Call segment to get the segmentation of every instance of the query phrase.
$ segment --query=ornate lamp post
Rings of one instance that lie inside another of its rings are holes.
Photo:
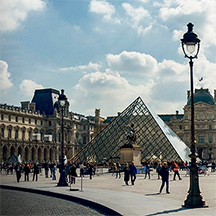
[[[189,63],[190,67],[190,73],[191,95],[191,154],[189,155],[191,159],[190,174],[190,187],[189,189],[187,198],[184,203],[184,207],[193,208],[200,207],[204,207],[206,202],[202,200],[202,196],[200,194],[199,183],[198,168],[196,164],[196,158],[197,158],[195,146],[196,143],[195,138],[194,114],[194,100],[193,79],[193,62],[192,60],[197,57],[199,51],[200,45],[200,40],[197,35],[193,31],[193,25],[194,24],[190,23],[186,26],[188,26],[188,30],[184,35],[182,40],[181,38],[182,48],[184,53],[186,57],[190,59]]]
[[[61,112],[61,136],[62,134],[61,139],[61,157],[60,172],[61,170],[60,174],[60,178],[58,183],[57,186],[68,186],[67,182],[66,181],[65,169],[64,160],[64,121],[63,123],[64,119],[64,110],[67,102],[67,98],[64,94],[64,90],[62,89],[58,99],[59,105]]]

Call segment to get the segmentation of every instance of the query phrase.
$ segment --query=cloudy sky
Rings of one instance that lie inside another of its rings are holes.
[[[35,89],[46,88],[53,88],[59,90],[63,88],[70,102],[70,111],[93,116],[95,108],[101,108],[101,116],[110,116],[122,111],[139,96],[157,113],[174,113],[177,109],[181,114],[186,103],[187,92],[190,88],[189,66],[188,59],[184,58],[181,47],[180,40],[187,29],[186,25],[191,21],[194,25],[194,30],[201,40],[201,47],[198,59],[194,59],[194,84],[196,88],[208,88],[213,96],[216,86],[216,0],[210,0],[86,0],[0,0],[0,32],[1,36],[0,71],[0,89],[1,97],[0,103],[19,106],[21,101],[31,101]],[[203,76],[203,82],[198,81]]]

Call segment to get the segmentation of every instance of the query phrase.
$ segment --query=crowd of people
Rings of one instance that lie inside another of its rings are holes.
[[[162,183],[158,193],[161,193],[165,185],[166,185],[166,193],[169,194],[169,182],[170,172],[173,172],[173,181],[176,181],[176,176],[180,180],[182,180],[179,170],[183,170],[187,172],[188,172],[190,166],[191,165],[186,162],[169,161],[167,162],[153,162],[143,161],[141,166],[138,168],[135,167],[133,160],[130,164],[126,163],[122,166],[119,162],[111,164],[111,169],[109,170],[113,173],[112,174],[113,177],[116,173],[116,178],[121,178],[121,172],[125,173],[124,174],[124,181],[127,186],[129,185],[129,181],[131,181],[131,185],[134,185],[136,178],[137,173],[142,174],[144,175],[144,179],[149,178],[147,179],[151,179],[151,171],[155,170],[157,174],[158,179],[162,179]],[[213,160],[210,164],[204,161],[198,164],[199,170],[199,174],[202,174],[202,168],[203,166],[207,167],[210,166],[211,168],[211,172],[215,172],[215,163]]]
[[[16,178],[18,183],[20,181],[22,174],[24,177],[24,181],[30,181],[30,175],[32,172],[32,181],[38,181],[38,176],[41,172],[41,171],[44,167],[45,173],[45,178],[48,178],[48,172],[50,169],[50,178],[53,178],[51,179],[56,180],[56,164],[54,163],[45,163],[39,164],[38,162],[34,163],[22,162],[24,163],[18,162],[16,163],[2,163],[1,166],[1,172],[8,175],[11,174],[16,173]]]
[[[157,174],[157,178],[163,180],[159,191],[160,194],[166,184],[166,193],[170,194],[169,189],[169,173],[173,171],[173,181],[175,181],[177,176],[180,181],[182,179],[179,172],[181,170],[187,171],[190,165],[186,162],[179,162],[175,161],[169,162],[155,162],[143,161],[142,166],[136,167],[133,161],[130,163],[120,164],[120,162],[116,162],[105,163],[101,165],[104,167],[109,167],[109,170],[116,179],[120,179],[123,174],[124,176],[124,181],[126,186],[128,186],[130,182],[134,186],[138,173],[143,175],[144,179],[151,179],[151,173],[154,168]],[[25,162],[23,163],[17,162],[16,164],[8,163],[1,163],[1,172],[8,175],[11,174],[16,173],[16,179],[19,183],[22,175],[23,175],[23,181],[38,181],[38,176],[42,171],[43,168],[45,172],[44,178],[51,178],[52,180],[56,180],[56,173],[60,165],[53,162],[46,162],[41,164],[37,163],[29,163]],[[88,175],[90,180],[92,180],[92,177],[96,174],[96,170],[98,165],[97,163],[81,163],[77,164],[70,161],[65,164],[65,170],[66,180],[68,183],[75,184],[77,177],[82,177]],[[215,163],[213,160],[211,163],[211,172],[215,172]],[[205,166],[208,167],[209,163],[203,162],[197,165],[200,167]],[[78,176],[77,172],[77,168],[79,168],[79,176]],[[32,179],[30,179],[30,173],[32,173]],[[202,173],[199,171],[200,175]],[[58,170],[61,172],[61,169]]]

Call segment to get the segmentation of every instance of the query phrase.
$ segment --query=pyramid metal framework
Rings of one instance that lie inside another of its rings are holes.
[[[180,139],[155,113],[150,110],[140,97],[139,97],[133,102],[122,112],[99,134],[91,141],[82,148],[71,160],[75,162],[99,162],[108,161],[114,158],[120,158],[120,147],[124,145],[127,141],[126,136],[126,130],[133,122],[136,135],[136,145],[140,146],[142,150],[141,155],[142,160],[153,160],[170,161],[174,160],[181,161],[189,161],[190,159],[188,155],[190,151],[186,144],[180,140]]]

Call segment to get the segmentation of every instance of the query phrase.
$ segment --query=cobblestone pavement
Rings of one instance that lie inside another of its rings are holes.
[[[48,196],[19,191],[11,190],[1,189],[1,207],[0,214],[1,216],[12,215],[20,216],[27,215],[38,215],[43,216],[52,215],[77,215],[100,216],[104,215],[94,210],[76,203],[69,201]]]

